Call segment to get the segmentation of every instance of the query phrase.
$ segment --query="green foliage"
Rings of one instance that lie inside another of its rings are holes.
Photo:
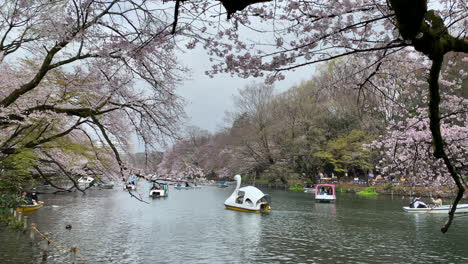
[[[293,185],[288,189],[291,191],[299,192],[303,192],[304,191],[304,187],[301,185],[297,183]]]
[[[356,193],[359,195],[364,196],[373,196],[378,195],[378,194],[375,189],[375,187],[366,187],[366,188]]]
[[[22,197],[16,193],[2,193],[0,196],[0,214],[6,213],[11,208],[16,208],[18,205],[23,204],[24,204],[24,201]]]
[[[0,222],[2,222],[6,224],[10,227],[14,229],[19,229],[23,228],[24,224],[24,220],[18,221],[17,220],[14,216],[6,214],[0,214]]]
[[[17,219],[12,215],[11,208],[8,208],[4,206],[5,204],[0,203],[0,222],[2,222],[6,224],[10,227],[16,229],[16,228],[19,229],[23,227],[24,223],[23,221],[17,221]],[[0,199],[0,202],[2,202],[2,199]],[[16,208],[16,207],[17,206],[13,207]]]
[[[313,154],[315,156],[321,159],[324,164],[329,164],[333,165],[334,171],[339,173],[343,173],[353,169],[367,170],[372,168],[372,164],[370,163],[371,153],[369,149],[362,146],[371,141],[371,137],[362,130],[354,129],[350,133],[341,135],[335,139],[329,140],[323,149]]]
[[[345,192],[345,189],[342,187],[338,187],[336,190],[336,191],[341,193]]]
[[[37,165],[37,157],[32,149],[19,149],[16,153],[8,155],[7,157],[0,161],[0,193],[3,193],[0,197],[0,205],[9,207],[18,203],[18,193],[32,182],[34,182],[31,172],[32,167]]]
[[[384,185],[384,190],[392,190],[394,188],[394,184],[391,182],[387,183]]]

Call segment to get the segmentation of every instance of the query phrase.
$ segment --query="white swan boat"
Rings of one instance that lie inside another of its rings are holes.
[[[226,209],[248,212],[253,212],[257,213],[262,212],[271,212],[270,203],[271,199],[269,195],[267,195],[262,192],[257,188],[252,186],[248,186],[240,188],[241,182],[241,175],[237,175],[233,178],[237,181],[236,188],[229,198],[226,199],[225,204]]]
[[[417,208],[403,207],[403,210],[407,212],[416,213],[443,213],[448,214],[449,211],[452,207],[452,205],[445,205],[437,207]],[[455,214],[464,213],[468,213],[468,204],[458,204],[456,208]]]

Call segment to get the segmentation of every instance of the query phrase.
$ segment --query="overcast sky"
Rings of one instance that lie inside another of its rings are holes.
[[[209,59],[203,49],[197,49],[179,55],[180,62],[192,70],[192,76],[191,80],[185,81],[182,85],[178,87],[176,92],[186,100],[186,105],[185,110],[189,118],[188,125],[193,125],[213,132],[217,131],[219,127],[225,125],[223,120],[225,115],[225,111],[231,111],[233,108],[233,103],[232,96],[236,94],[238,89],[253,81],[263,82],[263,80],[259,78],[244,79],[226,74],[215,75],[213,79],[203,73],[210,68],[210,64]],[[292,72],[285,73],[286,77],[283,81],[274,83],[277,92],[284,91],[291,87],[311,78],[313,74],[313,67],[305,67]]]
[[[196,126],[200,128],[205,129],[213,133],[228,125],[224,122],[225,112],[233,110],[233,95],[237,94],[238,89],[253,81],[262,82],[264,79],[258,78],[243,79],[229,74],[219,74],[211,78],[203,73],[207,70],[211,69],[209,58],[201,47],[178,55],[180,63],[192,70],[191,79],[184,82],[176,88],[176,93],[185,99],[185,110],[188,118],[186,126]],[[274,84],[276,93],[281,92],[310,79],[314,73],[314,66],[309,66],[285,73],[286,78]],[[132,151],[139,152],[145,151],[143,145],[139,144],[138,140],[135,135],[132,140],[134,145]]]

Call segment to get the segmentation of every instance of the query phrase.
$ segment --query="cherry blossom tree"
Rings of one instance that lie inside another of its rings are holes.
[[[51,170],[59,173],[73,182],[81,175],[94,175],[93,171],[105,169],[111,175],[109,168],[118,168],[116,176],[125,177],[131,172],[118,146],[128,145],[131,134],[136,134],[148,149],[155,148],[155,144],[164,144],[164,138],[175,136],[179,121],[183,118],[181,100],[173,91],[186,70],[178,64],[174,52],[176,46],[171,29],[173,8],[165,9],[148,1],[134,1],[110,0],[106,1],[84,0],[55,1],[43,0],[13,0],[0,4],[0,75],[2,79],[0,86],[0,162],[27,152],[29,170],[44,178]],[[109,153],[115,158],[109,161]],[[9,169],[3,165],[2,170]]]
[[[422,80],[421,71],[415,71],[404,78],[400,76],[399,81],[411,87],[401,91],[398,100],[392,101],[388,100],[386,104],[394,105],[394,114],[388,122],[387,133],[383,135],[370,146],[381,150],[383,159],[380,164],[382,171],[387,175],[408,178],[412,183],[441,187],[448,186],[455,187],[455,183],[451,180],[449,171],[443,160],[435,158],[432,152],[432,140],[430,128],[430,122],[426,107],[428,96],[427,84]],[[453,163],[454,168],[462,175],[467,175],[468,140],[468,100],[462,96],[463,83],[468,80],[468,75],[466,71],[467,63],[461,56],[451,54],[442,72],[441,84],[442,90],[441,97],[443,101],[440,106],[441,112],[441,132],[446,144],[447,155]],[[407,73],[419,66],[414,63],[409,63],[405,66]],[[461,177],[461,182],[466,186],[466,179]]]

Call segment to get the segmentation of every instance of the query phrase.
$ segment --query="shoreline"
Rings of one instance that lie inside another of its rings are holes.
[[[388,183],[384,183],[372,185],[364,184],[342,183],[335,183],[337,192],[356,193],[369,187],[375,188],[375,192],[381,194],[388,195],[403,196],[403,197],[407,196],[412,197],[416,196],[421,197],[429,197],[439,195],[443,198],[454,198],[456,195],[456,190],[447,188],[439,188],[419,186],[411,186],[402,184],[389,186]],[[291,191],[288,189],[296,183],[289,184],[275,183],[255,183],[254,186],[256,187],[281,190]],[[468,193],[462,199],[467,199]],[[245,183],[245,185],[252,185],[252,183]]]

